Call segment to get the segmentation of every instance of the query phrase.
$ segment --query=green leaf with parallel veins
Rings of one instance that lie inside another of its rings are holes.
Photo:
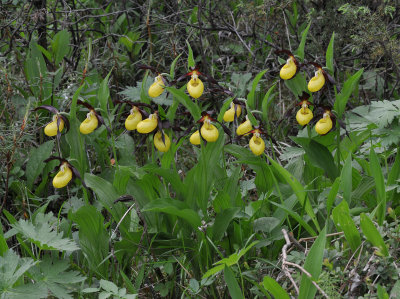
[[[329,178],[333,180],[337,177],[339,173],[331,153],[328,148],[321,144],[313,140],[308,138],[298,137],[292,137],[291,139],[303,147],[310,160],[313,165],[323,169],[326,173]]]
[[[295,53],[300,59],[301,62],[303,62],[304,58],[304,50],[307,37],[309,29],[311,25],[311,21],[302,33],[302,36],[301,41],[298,48]]]
[[[256,76],[252,83],[252,87],[250,92],[247,97],[247,103],[251,110],[252,108],[252,110],[256,109],[255,96],[256,89],[259,82],[263,76],[267,71],[268,70],[264,70],[260,72],[256,75]]]
[[[372,243],[372,245],[378,248],[379,252],[378,253],[384,256],[389,256],[389,252],[387,247],[381,235],[378,230],[375,226],[372,221],[366,214],[362,213],[361,212],[360,218],[360,222],[361,228],[368,241]]]
[[[108,85],[109,78],[111,74],[112,70],[111,70],[101,83],[99,88],[98,91],[97,95],[102,111],[103,117],[108,118],[108,111],[107,106],[108,100],[110,96],[110,93]]]
[[[339,229],[343,230],[345,237],[354,253],[357,250],[361,244],[361,240],[360,235],[354,222],[350,215],[349,207],[346,201],[344,199],[332,212],[333,219],[336,225]]]
[[[54,58],[54,62],[56,65],[60,63],[69,52],[70,50],[70,33],[65,29],[64,29],[55,34],[53,39],[51,43],[51,46]]]
[[[180,89],[177,89],[173,87],[166,87],[166,90],[170,92],[181,104],[187,108],[193,117],[194,121],[195,121],[199,120],[201,116],[201,112],[199,106],[194,103],[185,92]]]
[[[317,290],[315,286],[310,282],[313,280],[318,280],[319,277],[322,270],[323,257],[326,241],[326,226],[320,233],[318,237],[313,244],[307,257],[304,265],[304,269],[308,271],[312,276],[311,280],[306,274],[302,274],[302,276],[299,290],[299,294],[298,299],[305,299],[314,298]]]
[[[341,93],[336,96],[336,99],[334,105],[334,109],[337,113],[338,118],[341,119],[348,101],[353,91],[356,87],[362,74],[363,74],[363,68],[356,73],[346,80],[346,81],[343,86]]]
[[[192,225],[193,228],[197,230],[198,227],[201,226],[201,220],[199,216],[195,211],[191,209],[183,202],[178,200],[174,200],[169,198],[165,198],[163,199],[158,199],[154,200],[149,203],[144,207],[143,212],[162,212],[173,215],[177,216],[185,220]]]
[[[286,291],[272,278],[268,276],[265,276],[262,283],[264,288],[269,292],[276,298],[283,299],[290,299],[290,298]]]
[[[189,70],[190,68],[195,66],[195,61],[193,56],[193,52],[191,47],[188,41],[186,41],[188,48],[188,61],[187,59],[188,65]]]
[[[326,53],[326,66],[332,76],[334,72],[333,60],[334,54],[333,56],[334,50],[334,38],[335,34],[333,31]]]
[[[224,270],[224,277],[225,281],[227,284],[230,295],[232,299],[240,299],[244,298],[243,294],[233,272],[230,268],[225,265]]]

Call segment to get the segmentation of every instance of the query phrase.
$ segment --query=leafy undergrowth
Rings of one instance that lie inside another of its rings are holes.
[[[11,35],[9,44],[0,46],[1,53],[24,67],[16,71],[9,61],[4,70],[4,100],[0,104],[2,159],[0,253],[0,298],[356,298],[400,298],[399,239],[400,116],[400,99],[396,90],[399,74],[386,68],[386,81],[374,70],[365,70],[356,58],[342,69],[340,63],[349,60],[335,59],[335,44],[339,37],[332,32],[323,53],[307,56],[307,47],[318,48],[312,22],[299,17],[296,0],[289,8],[281,10],[292,26],[286,28],[293,52],[279,47],[270,35],[264,36],[258,50],[248,47],[235,26],[229,28],[240,40],[231,50],[235,52],[239,46],[247,49],[233,64],[239,66],[245,57],[264,62],[266,53],[274,57],[270,65],[254,72],[216,71],[218,64],[209,68],[215,57],[200,53],[189,38],[173,57],[165,58],[169,66],[152,61],[152,50],[158,58],[164,48],[154,49],[157,38],[147,40],[139,33],[143,25],[131,24],[122,12],[116,22],[110,12],[116,4],[98,8],[87,25],[97,29],[87,32],[78,20],[76,25],[85,37],[85,43],[76,49],[77,29],[47,26],[46,45],[40,35],[43,24],[39,23],[23,48]],[[141,79],[124,87],[119,79],[133,66]],[[368,104],[360,104],[360,90],[377,96]],[[195,14],[191,13],[189,21],[202,26],[199,4]],[[103,30],[109,34],[103,53],[93,47],[103,41]],[[211,34],[206,37],[224,39],[224,34]],[[148,15],[146,34],[152,33]],[[241,1],[239,6],[246,10],[252,9]],[[33,7],[20,5],[21,13]],[[56,0],[54,15],[61,12]],[[342,6],[349,14],[353,6]],[[388,8],[387,19],[395,12]],[[18,39],[27,36],[19,32]]]

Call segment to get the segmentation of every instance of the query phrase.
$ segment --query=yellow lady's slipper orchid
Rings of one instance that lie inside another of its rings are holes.
[[[155,114],[150,114],[148,118],[139,122],[136,128],[139,133],[146,134],[151,132],[156,128],[158,124],[158,120],[157,113],[153,113]]]
[[[235,109],[235,105],[236,107],[236,116],[239,117],[241,113],[241,106],[233,103],[232,101],[229,109],[224,113],[223,120],[226,122],[230,122],[234,121]]]
[[[54,115],[52,121],[53,122],[48,123],[45,128],[44,131],[45,135],[52,137],[57,135],[57,121],[59,116],[58,115]],[[61,117],[60,119],[59,130],[61,133],[64,128],[64,121]]]
[[[153,98],[157,97],[163,93],[165,85],[164,83],[161,75],[160,75],[155,78],[155,82],[151,85],[148,91],[149,96]]]
[[[302,108],[299,109],[296,115],[296,119],[298,123],[302,126],[304,126],[310,122],[313,117],[313,113],[308,107],[307,101],[303,101],[302,104]]]
[[[249,144],[249,148],[250,148],[254,155],[258,156],[262,154],[264,152],[265,148],[265,144],[264,140],[260,137],[260,133],[256,131],[250,140]]]
[[[93,110],[89,110],[91,111],[87,114],[87,118],[81,123],[80,128],[80,132],[83,134],[89,134],[93,132],[98,126],[98,120],[96,114],[97,113]]]
[[[295,58],[293,56],[289,56],[289,57],[285,65],[281,68],[280,73],[280,77],[284,80],[288,80],[290,79],[296,74],[297,70],[297,66],[295,62]]]
[[[191,135],[189,140],[191,144],[196,145],[200,145],[200,135],[199,130],[197,130]]]
[[[53,179],[52,183],[55,188],[62,188],[64,187],[71,181],[72,177],[72,171],[69,167],[69,166],[67,162],[64,162],[61,166],[59,171]]]
[[[315,130],[318,134],[323,135],[327,134],[331,129],[332,129],[333,125],[330,115],[330,113],[331,112],[327,111],[323,114],[323,118],[322,118],[317,122],[315,126]]]
[[[318,91],[324,86],[325,82],[325,77],[321,68],[320,68],[315,72],[315,76],[312,78],[311,79],[308,84],[308,90],[311,92],[316,92]]]
[[[198,78],[198,76],[197,72],[193,71],[193,73],[191,76],[191,80],[188,82],[187,87],[188,92],[192,97],[197,99],[198,98],[203,94],[204,89],[204,85],[202,81]]]
[[[250,121],[246,115],[246,121],[239,125],[236,131],[237,135],[241,136],[251,131],[252,129],[252,125]]]
[[[200,130],[202,136],[206,141],[210,142],[214,142],[218,139],[219,135],[219,131],[218,130],[212,123],[211,125],[211,120],[207,117],[206,117],[203,122],[203,124]]]
[[[161,152],[166,152],[169,150],[171,143],[170,139],[168,135],[164,134],[165,144],[162,139],[162,135],[160,131],[158,131],[154,136],[154,144],[158,151],[159,150]]]
[[[127,130],[131,131],[136,129],[139,122],[142,121],[142,115],[139,111],[139,109],[135,106],[130,110],[130,114],[127,118],[125,122],[125,126]]]

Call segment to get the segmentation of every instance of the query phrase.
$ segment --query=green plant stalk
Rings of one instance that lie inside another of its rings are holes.
[[[341,156],[340,151],[340,125],[338,120],[336,118],[336,150],[337,166],[339,173],[341,172],[341,168],[340,157]],[[337,90],[335,84],[334,87],[335,98],[337,101]]]
[[[244,282],[242,273],[240,267],[239,263],[237,264],[238,268],[241,281],[241,289],[243,297],[244,298],[245,298],[244,293]]]
[[[283,197],[280,190],[278,183],[274,174],[272,170],[268,167],[269,169],[274,182],[275,187],[279,195],[280,200],[282,205],[284,205],[284,202]],[[286,220],[291,231],[293,231],[293,229],[289,220],[289,217],[286,213]],[[265,199],[264,199],[261,206],[260,211],[264,204]]]
[[[341,153],[340,152],[340,126],[338,120],[336,120],[336,152],[337,162],[337,166],[339,173],[341,172],[341,168],[340,157]]]

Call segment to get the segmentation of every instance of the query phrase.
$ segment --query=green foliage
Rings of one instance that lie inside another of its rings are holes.
[[[64,251],[75,251],[79,249],[79,248],[74,241],[68,238],[63,238],[63,233],[57,231],[56,222],[57,224],[57,218],[54,217],[52,213],[44,214],[43,212],[39,212],[31,221],[21,219],[17,222],[12,224],[13,229],[12,234],[16,233],[21,234],[23,238],[35,244],[41,250]],[[10,232],[8,232],[8,236],[10,236]]]
[[[81,298],[191,297],[212,298],[312,298],[326,295],[331,298],[373,296],[380,298],[399,297],[398,270],[399,208],[400,136],[398,79],[399,51],[398,33],[392,25],[399,23],[399,15],[390,2],[292,1],[279,3],[271,1],[196,2],[178,1],[179,5],[154,0],[144,5],[114,1],[103,7],[94,1],[78,2],[66,11],[61,2],[33,1],[29,7],[22,1],[5,1],[0,26],[5,33],[0,43],[2,100],[0,104],[0,211],[3,218],[0,230],[0,298]],[[126,130],[124,123],[132,108],[145,120],[149,114],[158,115],[155,129],[147,134]],[[46,136],[42,131],[53,115],[30,109],[44,105],[69,121],[69,132],[66,127],[58,136]],[[300,95],[309,95],[313,119],[302,129],[295,122]],[[42,162],[52,156],[58,157],[64,166],[54,172],[73,170],[69,183],[63,188],[53,188],[51,171],[60,161]],[[317,63],[337,82],[326,82],[320,91],[310,93],[308,83]],[[188,71],[197,66],[204,88],[201,98],[194,99],[188,93]],[[299,62],[296,76],[283,83],[278,74],[290,50]],[[91,134],[82,135],[79,128],[89,109],[97,112],[99,124]],[[190,144],[189,137],[198,129],[210,129],[209,120],[219,134],[215,142],[203,131],[199,146]],[[169,150],[162,152],[155,147],[154,134],[160,131],[172,141]],[[158,97],[151,98],[148,91],[157,75],[163,76],[165,85]],[[326,135],[318,135],[315,127],[322,117],[332,120],[333,126]],[[236,136],[236,129],[247,117],[255,130],[242,136]],[[229,122],[223,121],[233,102],[243,111]],[[258,137],[266,145],[258,156],[253,154]],[[285,240],[283,230],[289,234],[289,240]],[[81,101],[94,107],[81,106]]]

